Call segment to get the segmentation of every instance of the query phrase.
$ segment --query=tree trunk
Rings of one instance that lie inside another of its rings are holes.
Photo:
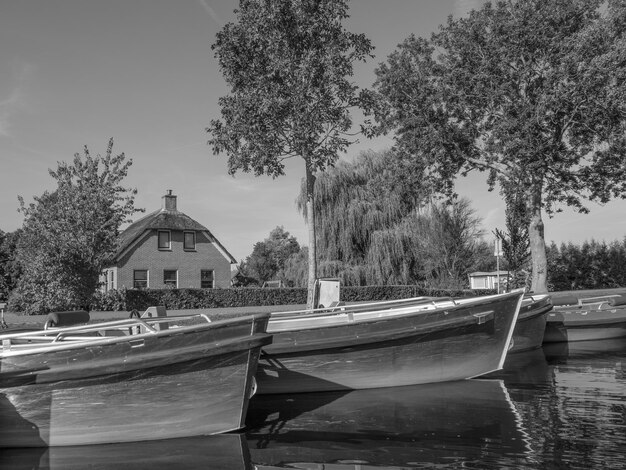
[[[307,308],[310,309],[314,308],[315,298],[315,285],[317,273],[316,238],[314,200],[314,187],[316,178],[311,167],[310,159],[305,156],[306,176],[306,208],[308,232],[309,243],[308,252],[308,277]]]
[[[544,226],[541,215],[542,207],[542,187],[540,183],[535,183],[531,189],[530,199],[529,203],[530,217],[528,233],[529,237],[531,254],[532,272],[531,290],[535,293],[543,293],[547,292],[547,261],[544,234]]]

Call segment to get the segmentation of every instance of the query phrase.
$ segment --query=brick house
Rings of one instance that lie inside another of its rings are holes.
[[[177,210],[177,197],[170,190],[163,196],[161,209],[145,216],[132,224],[120,234],[120,245],[111,265],[104,270],[101,279],[103,292],[113,289],[172,288],[230,288],[231,276],[231,267],[236,261],[226,249],[211,233],[208,229],[183,213]]]

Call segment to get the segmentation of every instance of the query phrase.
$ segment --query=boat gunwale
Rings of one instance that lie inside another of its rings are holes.
[[[4,358],[22,356],[52,352],[128,343],[137,342],[147,339],[168,337],[188,334],[199,333],[203,331],[233,327],[250,323],[251,327],[250,333],[238,335],[223,341],[217,340],[215,347],[219,348],[226,341],[232,339],[250,339],[258,335],[268,335],[265,330],[256,332],[253,325],[270,317],[268,313],[257,313],[244,316],[179,327],[120,336],[88,336],[72,337],[67,340],[54,341],[50,338],[53,334],[91,332],[103,331],[109,329],[119,329],[138,326],[144,326],[142,322],[151,323],[162,323],[166,320],[157,318],[147,319],[122,320],[48,330],[4,334],[0,334],[0,360]],[[27,340],[32,337],[48,337],[51,341],[44,343],[10,344],[11,339],[18,339]],[[184,316],[168,317],[172,322],[199,317],[207,317],[203,314]]]
[[[618,318],[620,319],[606,320],[585,320],[577,321],[574,323],[566,323],[561,320],[548,320],[548,323],[562,324],[564,328],[569,329],[579,329],[592,328],[596,329],[607,328],[618,328],[622,327],[626,328],[626,318]]]
[[[331,338],[317,338],[307,341],[300,339],[296,341],[290,340],[286,342],[282,342],[274,336],[274,341],[264,349],[265,353],[271,356],[275,354],[288,354],[292,353],[299,354],[304,352],[339,349],[346,347],[374,344],[431,334],[432,333],[467,327],[480,324],[478,318],[472,315],[465,316],[434,322],[430,325],[419,329],[403,327],[399,328],[377,330],[368,332]],[[283,331],[267,331],[274,335],[287,332],[300,330],[287,330]],[[493,321],[493,310],[488,312],[492,317],[490,321]],[[346,326],[347,324],[333,326],[339,328]]]
[[[623,324],[626,327],[626,306],[617,306],[598,310],[591,310],[587,309],[578,311],[570,309],[568,310],[555,310],[547,316],[547,322],[551,323],[562,324],[566,328],[609,327],[618,327]],[[623,312],[618,313],[619,309]]]
[[[363,324],[385,321],[392,321],[400,318],[407,319],[433,313],[448,312],[479,306],[483,307],[510,297],[520,296],[520,291],[513,291],[509,293],[455,300],[448,299],[437,301],[443,305],[433,307],[430,303],[425,305],[419,304],[389,309],[371,310],[360,312],[351,312],[347,310],[340,310],[328,311],[314,316],[306,314],[312,310],[303,310],[304,314],[300,316],[296,313],[286,318],[273,318],[273,312],[268,325],[267,333],[282,333],[292,331],[326,329],[326,328],[341,327],[348,325]],[[284,322],[297,323],[291,328],[280,329],[274,328],[277,324]],[[327,323],[315,325],[315,321],[320,319],[331,320]],[[299,322],[311,322],[311,326],[304,326]]]
[[[524,312],[520,310],[518,318],[518,322],[524,321],[528,321],[540,316],[549,314],[550,311],[552,311],[552,305],[546,305],[539,308],[533,309],[527,312]]]
[[[268,326],[268,333],[276,333],[288,331],[298,331],[302,329],[318,329],[365,323],[378,322],[389,319],[402,318],[409,318],[426,314],[445,311],[452,312],[463,308],[488,305],[506,298],[520,295],[520,291],[513,291],[503,294],[497,294],[479,297],[472,297],[465,299],[444,299],[436,301],[426,304],[418,304],[395,308],[387,308],[357,312],[350,312],[350,306],[338,308],[334,310],[320,309],[317,315],[310,315],[315,310],[305,310],[289,312],[291,314],[285,318],[281,315],[277,317],[272,312]],[[321,319],[336,319],[335,323],[329,323],[321,325],[315,325],[305,328],[301,326],[282,330],[272,329],[272,325],[281,322],[304,322],[309,321],[314,322]],[[433,302],[441,303],[440,307],[435,305],[433,309]],[[279,312],[282,314],[287,312]]]

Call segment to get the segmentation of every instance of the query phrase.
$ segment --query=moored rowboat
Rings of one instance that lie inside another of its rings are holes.
[[[520,310],[513,334],[512,345],[511,349],[508,353],[514,353],[532,350],[541,347],[543,340],[546,327],[547,315],[553,308],[552,302],[550,296],[546,294],[529,294],[524,297]]]
[[[253,390],[253,379],[261,347],[271,343],[271,336],[266,333],[268,315],[261,314],[214,322],[203,316],[141,318],[56,329],[0,334],[0,447],[64,446],[152,440],[213,434],[235,430],[243,427],[248,403]]]
[[[604,296],[566,300],[567,304],[563,305],[555,305],[553,312],[548,313],[544,342],[586,341],[626,337],[626,296],[620,295]]]
[[[523,292],[517,291],[506,294],[460,299],[430,299],[398,306],[388,303],[348,306],[337,309],[274,313],[269,320],[268,331],[274,335],[272,344],[264,347],[256,377],[259,394],[308,392],[387,387],[459,380],[478,376],[502,368],[507,353],[522,300]]]
[[[546,327],[546,314],[553,309],[552,298],[547,294],[526,294],[523,299],[514,331],[509,353],[515,353],[540,348],[543,342],[543,338]],[[452,299],[449,297],[416,297],[410,298],[355,304],[350,306],[353,312],[377,309],[404,307],[414,305],[427,304],[435,300],[441,301]],[[458,301],[463,298],[457,298]]]

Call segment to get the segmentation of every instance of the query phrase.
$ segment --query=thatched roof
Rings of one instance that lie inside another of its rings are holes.
[[[236,263],[235,259],[215,237],[211,233],[207,228],[190,217],[183,213],[175,209],[175,201],[172,209],[164,208],[151,213],[133,223],[122,232],[119,236],[120,243],[114,259],[116,259],[129,247],[143,235],[148,231],[155,230],[166,230],[181,231],[186,230],[206,233],[211,241],[219,246],[220,249],[230,261],[232,263]]]

